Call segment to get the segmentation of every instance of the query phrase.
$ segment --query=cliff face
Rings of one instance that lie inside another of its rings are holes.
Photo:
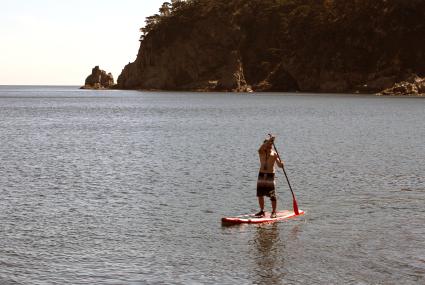
[[[197,11],[206,8],[199,4],[188,4],[171,16],[164,17],[158,25],[141,41],[141,46],[136,61],[126,66],[118,79],[118,86],[122,88],[167,89],[173,90],[214,88],[240,91],[246,88],[241,56],[237,43],[239,32],[234,30],[236,25],[229,25],[230,16],[217,9],[209,11]]]
[[[369,0],[249,0],[195,0],[191,1],[173,1],[172,5],[163,4],[161,15],[148,17],[137,59],[125,67],[118,79],[118,89],[206,90],[248,91],[252,89],[259,91],[354,92],[376,92],[391,87],[397,82],[405,80],[414,74],[425,76],[425,20],[425,1],[417,0],[404,1],[396,0],[373,1]]]

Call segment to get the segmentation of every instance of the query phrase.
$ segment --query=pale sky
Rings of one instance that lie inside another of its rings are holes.
[[[144,25],[145,17],[158,13],[158,9],[165,0],[121,0],[117,1],[109,0],[0,0],[0,85],[83,85],[86,77],[90,74],[93,67],[98,64],[102,69],[113,74],[115,82],[123,67],[128,63],[135,60],[138,50],[140,33],[138,29]]]

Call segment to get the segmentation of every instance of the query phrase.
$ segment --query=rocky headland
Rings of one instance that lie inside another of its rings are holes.
[[[81,89],[108,89],[114,87],[114,80],[112,74],[100,69],[99,66],[95,66],[92,70],[92,73],[87,77],[85,81],[85,85],[80,88]]]
[[[419,94],[424,92],[422,86],[409,80],[415,75],[422,79],[425,75],[425,20],[425,1],[371,0],[348,1],[344,0],[191,0],[186,1],[176,0],[164,3],[157,14],[147,18],[145,27],[141,29],[140,47],[136,60],[125,66],[118,78],[116,87],[122,89],[186,90],[221,91],[284,91],[353,93],[406,94]]]

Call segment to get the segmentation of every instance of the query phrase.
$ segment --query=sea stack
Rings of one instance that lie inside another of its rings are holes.
[[[85,85],[80,88],[82,89],[108,89],[113,87],[114,85],[114,79],[112,74],[100,69],[99,66],[95,66],[92,70],[92,73],[87,77],[85,81]]]

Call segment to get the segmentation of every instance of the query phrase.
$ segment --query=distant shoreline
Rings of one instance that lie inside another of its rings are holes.
[[[81,86],[77,85],[47,85],[43,84],[37,85],[32,84],[26,85],[13,85],[8,84],[4,85],[0,84],[0,92],[3,87],[10,88],[32,88],[30,87],[39,88],[66,88],[71,90],[75,90],[88,91],[133,91],[151,93],[195,93],[228,94],[250,95],[250,94],[258,96],[275,95],[305,96],[348,96],[371,97],[382,97],[389,98],[387,97],[402,98],[425,98],[425,94],[423,95],[381,95],[373,93],[363,93],[349,92],[345,93],[337,92],[283,92],[277,91],[245,92],[217,91],[176,90],[143,89],[122,89],[114,88],[92,89],[80,89]]]

